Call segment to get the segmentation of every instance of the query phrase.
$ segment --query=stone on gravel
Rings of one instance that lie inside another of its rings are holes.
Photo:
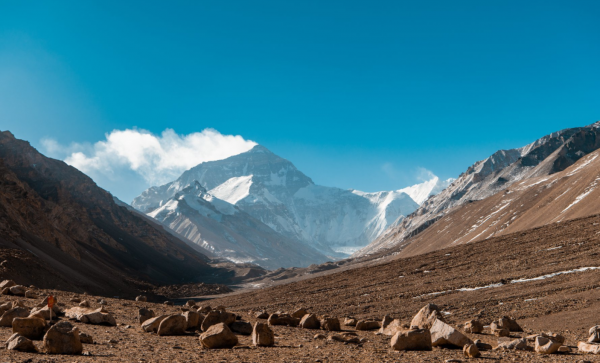
[[[24,352],[38,352],[35,346],[31,340],[16,333],[11,335],[7,341],[5,345],[7,350],[12,350]]]
[[[451,326],[440,320],[436,320],[433,324],[430,329],[432,340],[432,346],[448,345],[452,345],[462,349],[466,344],[473,344],[473,342],[468,338],[456,329]]]
[[[201,330],[206,331],[212,326],[221,323],[228,325],[232,323],[236,320],[236,315],[232,313],[224,312],[215,309],[210,311],[203,320],[201,324]]]
[[[419,311],[413,318],[410,324],[411,330],[412,328],[423,329],[429,329],[433,324],[437,320],[445,321],[437,305],[430,303],[423,307]]]
[[[162,321],[163,320],[169,316],[167,315],[162,315],[157,317],[151,318],[145,321],[144,322],[141,327],[145,332],[155,332],[157,331],[159,326]]]
[[[276,325],[292,326],[293,327],[298,326],[300,322],[300,319],[294,318],[292,317],[288,314],[271,314],[268,320],[268,324],[273,326]]]
[[[482,355],[481,354],[479,350],[475,344],[466,344],[463,348],[463,355],[467,358],[478,358]]]
[[[579,353],[598,354],[600,354],[600,344],[594,343],[578,342],[577,348]]]
[[[380,322],[371,320],[359,320],[356,325],[355,329],[361,331],[372,330],[379,329],[380,327]]]
[[[157,334],[160,336],[165,336],[184,335],[187,327],[186,324],[186,318],[180,314],[172,315],[167,317],[161,321],[157,330]]]
[[[321,320],[320,324],[322,329],[328,331],[341,331],[340,323],[338,318],[334,318],[326,317]]]
[[[25,308],[21,307],[18,307],[7,310],[0,319],[0,326],[3,327],[12,327],[12,323],[15,318],[21,318],[28,317],[29,315],[29,311]]]
[[[317,334],[312,338],[315,340],[320,340],[327,339],[327,336],[323,334]]]
[[[424,350],[428,351],[432,350],[432,343],[430,331],[426,329],[413,329],[411,330],[405,330],[399,331],[395,333],[391,340],[391,345],[392,349],[400,351],[403,350]]]
[[[223,323],[219,323],[209,327],[208,330],[201,334],[199,339],[203,347],[210,349],[231,348],[237,344],[238,340],[237,336],[233,333],[227,325]]]
[[[140,295],[135,298],[135,301],[142,302],[147,302],[147,297],[145,296]]]
[[[490,330],[492,334],[498,337],[506,337],[510,336],[510,331],[506,326],[502,326],[500,323],[495,321],[490,324]]]
[[[301,308],[292,313],[291,316],[295,318],[301,319],[308,313],[305,309]]]
[[[3,280],[0,284],[0,290],[7,288],[18,285],[12,280]]]
[[[25,298],[33,299],[37,299],[38,297],[38,296],[35,292],[31,290],[27,290],[25,293]]]
[[[253,331],[253,328],[251,323],[242,321],[235,321],[230,325],[230,329],[234,332],[243,335],[251,335]]]
[[[562,345],[563,346],[560,346],[557,352],[560,353],[570,353],[571,351],[570,347]]]
[[[531,350],[531,348],[527,345],[527,341],[524,337],[520,339],[513,339],[515,340],[499,343],[497,349],[518,350]]]
[[[267,324],[263,323],[257,322],[254,326],[252,334],[252,339],[253,345],[258,346],[273,346],[275,342],[273,330],[272,332],[271,328]]]
[[[299,324],[301,328],[308,329],[319,329],[321,324],[320,323],[319,319],[313,314],[308,314],[304,315]]]
[[[600,325],[597,325],[589,329],[589,335],[588,342],[591,343],[595,343],[600,342]]]
[[[520,326],[515,319],[512,318],[507,316],[503,316],[503,317],[497,320],[496,323],[499,328],[505,328],[509,330],[511,332],[522,332],[523,330]]]
[[[345,317],[344,324],[346,326],[356,326],[358,320],[352,317],[347,317],[346,319]]]
[[[35,317],[25,317],[21,318],[15,318],[12,323],[12,329],[13,333],[17,333],[24,337],[34,340],[41,340],[43,337],[47,327],[46,321],[43,319]]]
[[[141,308],[138,312],[138,320],[141,326],[141,324],[142,324],[149,319],[155,317],[155,312],[152,310],[145,308]]]
[[[464,327],[464,331],[467,333],[475,334],[479,334],[483,332],[483,324],[477,320],[473,319],[465,323]]]
[[[61,321],[52,326],[45,335],[43,339],[43,343],[46,353],[53,354],[81,354],[83,349],[79,336],[79,330],[67,321]]]
[[[73,319],[85,324],[102,325],[116,326],[116,321],[114,317],[109,313],[104,310],[103,307],[93,310],[88,309],[79,307],[73,307],[65,311],[65,316],[71,319]]]
[[[82,307],[89,307],[90,305],[88,301],[81,301],[83,302],[79,303],[79,306]]]
[[[538,353],[543,354],[552,354],[556,353],[562,344],[549,338],[541,336],[536,337],[534,350]]]
[[[16,285],[9,288],[10,293],[11,295],[20,296],[25,296],[27,289],[25,286],[20,285]]]
[[[396,334],[399,331],[404,330],[401,321],[398,319],[394,319],[388,323],[384,326],[383,323],[385,323],[385,317],[383,322],[382,320],[382,325],[379,331],[379,333],[386,335],[392,336]]]
[[[185,317],[186,321],[187,330],[193,330],[197,329],[200,325],[204,318],[205,317],[201,314],[195,311],[188,311],[181,314]]]

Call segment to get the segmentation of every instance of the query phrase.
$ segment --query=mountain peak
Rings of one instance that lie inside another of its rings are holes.
[[[256,154],[260,153],[269,154],[275,155],[275,154],[265,147],[259,144],[258,144],[253,147],[253,148],[243,154]]]

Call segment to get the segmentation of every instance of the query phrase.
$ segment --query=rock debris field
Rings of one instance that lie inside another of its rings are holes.
[[[6,342],[0,352],[0,362],[115,362],[399,362],[457,362],[461,361],[538,362],[600,362],[600,310],[599,231],[600,217],[594,216],[435,252],[367,267],[334,272],[328,275],[254,291],[236,293],[214,300],[192,299],[182,306],[146,302],[143,296],[130,300],[19,286],[17,281],[3,281],[0,285],[0,341]],[[53,323],[48,322],[50,311],[44,299],[50,294],[56,297]]]

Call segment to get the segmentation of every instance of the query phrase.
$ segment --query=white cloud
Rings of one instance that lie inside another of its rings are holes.
[[[95,143],[93,145],[76,143],[69,146],[63,146],[51,139],[41,140],[47,154],[61,159],[92,177],[100,185],[120,197],[131,192],[119,192],[120,188],[118,184],[122,182],[133,182],[127,176],[138,175],[138,184],[145,184],[145,187],[164,184],[177,178],[184,171],[203,162],[223,159],[250,150],[256,143],[238,136],[224,135],[213,129],[209,129],[186,135],[179,135],[171,129],[164,130],[161,135],[155,135],[145,130],[133,129],[115,130],[106,135],[106,139]]]

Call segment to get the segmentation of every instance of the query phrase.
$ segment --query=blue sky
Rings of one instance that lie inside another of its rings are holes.
[[[455,177],[475,161],[484,158],[498,149],[519,147],[555,130],[589,124],[600,119],[600,1],[299,1],[104,1],[3,1],[0,5],[0,129],[9,131],[51,154],[41,141],[51,139],[61,146],[94,144],[114,130],[138,128],[159,135],[168,127],[181,136],[212,128],[225,135],[238,135],[263,145],[293,162],[318,184],[371,191],[397,189],[419,182],[424,168],[443,178]],[[144,183],[126,187],[119,183],[103,185],[128,201]]]

